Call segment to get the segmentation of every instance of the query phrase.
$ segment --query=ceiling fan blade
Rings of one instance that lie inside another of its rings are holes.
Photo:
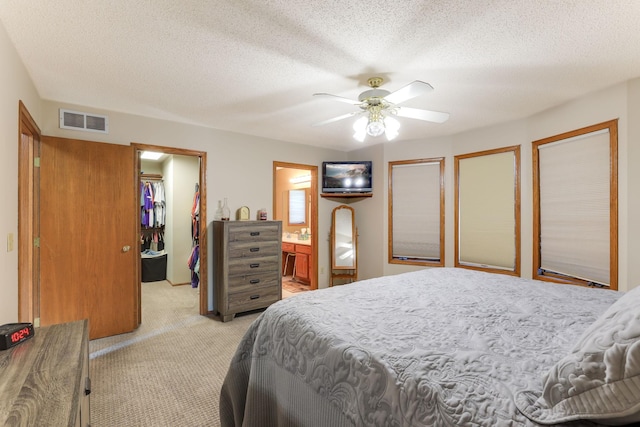
[[[393,104],[398,104],[408,100],[427,93],[433,90],[433,88],[430,84],[417,80],[395,91],[384,97],[385,100]]]
[[[398,107],[396,113],[397,116],[402,117],[416,119],[438,123],[442,123],[448,120],[449,116],[449,113],[427,110],[405,107]]]
[[[347,103],[353,105],[359,105],[363,103],[360,101],[350,99],[326,93],[316,93],[312,96],[319,97],[330,99],[341,102]]]
[[[338,121],[351,117],[357,114],[359,114],[362,112],[357,111],[345,114],[326,120],[314,124],[311,126],[320,126],[324,125]]]

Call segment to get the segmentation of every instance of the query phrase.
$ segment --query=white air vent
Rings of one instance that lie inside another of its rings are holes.
[[[86,113],[68,110],[60,109],[60,128],[65,129],[81,130],[86,131],[104,133],[108,133],[108,116]]]

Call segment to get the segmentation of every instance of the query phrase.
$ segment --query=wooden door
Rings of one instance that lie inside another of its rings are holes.
[[[136,262],[138,258],[135,230],[136,219],[132,149],[128,146],[42,136],[40,174],[40,245],[41,267],[40,316],[42,326],[89,318],[90,338],[94,339],[132,331],[137,325]]]
[[[34,243],[35,237],[39,235],[39,169],[36,165],[35,159],[40,157],[40,149],[41,133],[38,126],[23,103],[19,100],[19,133],[20,137],[18,163],[18,219],[18,322],[34,322],[35,318],[39,316],[39,286],[40,272],[39,249]]]

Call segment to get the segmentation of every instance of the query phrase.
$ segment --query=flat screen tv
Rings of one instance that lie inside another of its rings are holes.
[[[372,161],[329,161],[322,164],[322,193],[368,193],[372,192]]]

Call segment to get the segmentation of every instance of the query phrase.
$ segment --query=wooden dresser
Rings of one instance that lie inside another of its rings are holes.
[[[88,320],[80,321],[37,328],[32,338],[8,350],[0,351],[0,426],[77,426],[84,427],[90,425],[90,412],[89,395],[90,391],[89,368]]]
[[[280,221],[213,221],[213,280],[216,309],[224,323],[231,320],[238,313],[264,308],[281,299],[281,252],[282,226]]]

